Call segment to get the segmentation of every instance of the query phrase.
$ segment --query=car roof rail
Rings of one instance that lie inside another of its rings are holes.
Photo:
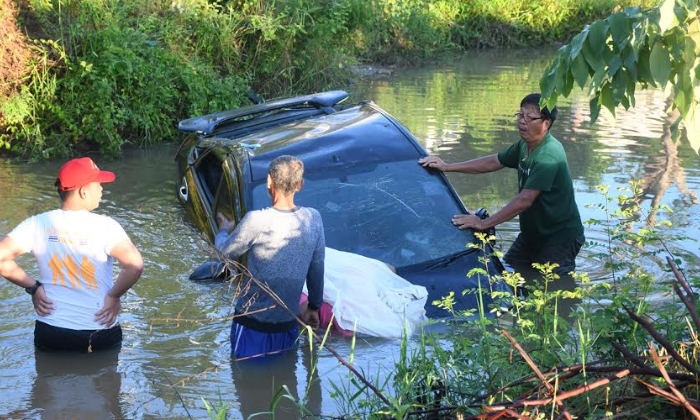
[[[328,114],[336,112],[333,106],[345,100],[348,96],[348,92],[338,90],[314,94],[270,101],[260,104],[243,107],[231,110],[187,119],[179,122],[178,129],[185,132],[195,132],[205,134],[210,134],[214,132],[216,128],[228,122],[241,118],[285,108],[306,105],[314,107],[323,111]]]

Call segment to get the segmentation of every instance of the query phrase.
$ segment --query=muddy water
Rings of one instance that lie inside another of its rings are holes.
[[[100,212],[117,218],[144,255],[147,268],[141,281],[123,300],[124,344],[121,351],[72,357],[36,354],[32,344],[33,312],[28,295],[8,282],[0,281],[0,418],[168,419],[207,418],[202,397],[215,404],[220,400],[231,409],[230,418],[239,418],[264,410],[280,383],[288,384],[291,394],[308,399],[308,409],[326,414],[344,413],[333,398],[331,384],[347,383],[348,373],[327,351],[320,355],[317,380],[308,381],[311,362],[303,350],[272,365],[240,366],[229,361],[229,337],[231,292],[221,283],[194,283],[187,279],[191,270],[211,255],[208,245],[186,221],[175,195],[174,145],[163,145],[145,151],[129,150],[119,161],[107,162],[95,156],[100,166],[117,173],[117,182],[106,187]],[[516,51],[498,51],[470,55],[432,67],[395,71],[389,78],[363,82],[350,88],[352,101],[371,99],[402,121],[430,151],[451,162],[496,152],[517,139],[514,117],[520,98],[537,88],[537,81],[552,52],[533,55]],[[672,233],[690,237],[670,244],[691,265],[698,266],[700,215],[697,196],[700,191],[700,160],[684,140],[675,143],[664,133],[667,125],[662,94],[640,92],[635,109],[619,113],[616,120],[604,114],[596,125],[588,125],[588,102],[580,93],[563,102],[553,132],[567,150],[583,219],[602,218],[600,213],[584,204],[603,202],[595,186],[604,182],[614,190],[632,180],[642,181],[645,192],[644,206],[667,204],[674,208]],[[0,235],[6,234],[25,217],[55,208],[58,203],[51,186],[61,161],[25,165],[2,160],[0,170]],[[485,207],[495,212],[518,191],[515,171],[475,176],[449,175],[468,208]],[[355,364],[371,375],[380,375],[398,359],[399,342],[374,339],[358,340],[353,352],[351,341],[334,337],[330,344],[347,359],[353,353]],[[608,278],[595,248],[583,248],[578,260],[579,268],[600,282]],[[508,222],[499,228],[499,243],[505,250],[517,233],[517,222]],[[586,230],[588,240],[603,241],[605,237],[601,228],[593,227]],[[32,275],[38,274],[31,257],[23,256],[19,261]],[[283,411],[278,418],[294,418],[290,411]]]

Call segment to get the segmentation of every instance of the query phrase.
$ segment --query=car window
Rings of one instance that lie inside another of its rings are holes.
[[[202,185],[204,191],[204,195],[209,201],[210,206],[213,201],[222,176],[222,161],[215,153],[211,152],[203,156],[199,160],[195,165],[195,172]]]
[[[234,177],[229,175],[233,172],[230,172],[226,162],[223,166],[223,170],[224,174],[221,179],[216,195],[216,202],[214,210],[214,218],[220,211],[227,219],[238,222],[240,220],[239,207],[239,198],[236,187],[237,183]]]
[[[458,229],[451,224],[451,216],[463,212],[440,177],[420,167],[415,160],[410,160],[338,169],[326,169],[318,173],[310,172],[306,174],[304,186],[294,199],[297,205],[316,208],[322,215],[325,230],[327,246],[344,251],[357,253],[389,263],[399,268],[438,259],[465,250],[467,244],[476,242],[471,231]],[[257,209],[271,205],[264,183],[258,183],[253,189],[253,207]]]
[[[231,197],[230,185],[225,176],[221,180],[218,190],[216,198],[216,203],[213,214],[214,214],[215,219],[218,213],[222,213],[228,220],[236,221],[236,219]],[[217,220],[217,228],[218,226],[218,222]]]

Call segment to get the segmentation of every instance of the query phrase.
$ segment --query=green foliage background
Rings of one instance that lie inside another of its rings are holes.
[[[640,8],[630,8],[589,24],[566,45],[561,48],[556,58],[545,71],[540,83],[544,99],[550,108],[556,105],[559,96],[568,97],[574,86],[574,82],[582,89],[588,85],[592,121],[596,120],[602,107],[607,108],[614,116],[616,107],[621,105],[626,109],[635,105],[635,91],[637,87],[665,89],[672,101],[672,108],[679,110],[679,117],[671,128],[675,140],[680,134],[678,129],[680,122],[684,123],[687,137],[694,150],[700,151],[700,5],[698,0],[664,0],[656,9],[646,13]]]
[[[348,85],[350,74],[347,67],[358,62],[394,64],[426,60],[440,54],[472,48],[507,46],[538,46],[566,38],[592,20],[603,17],[620,7],[634,4],[629,0],[530,0],[436,0],[233,0],[229,1],[173,0],[31,0],[21,3],[24,12],[19,17],[32,37],[34,57],[25,78],[10,97],[0,98],[0,149],[35,159],[72,155],[90,150],[117,156],[126,144],[146,145],[175,138],[177,121],[192,116],[233,108],[246,103],[245,92],[251,88],[268,98]],[[656,2],[644,0],[649,6]]]

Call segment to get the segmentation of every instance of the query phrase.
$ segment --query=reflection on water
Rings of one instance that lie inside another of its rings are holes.
[[[332,382],[347,381],[347,373],[330,354],[322,353],[318,367],[318,380],[308,381],[308,359],[301,350],[286,360],[286,366],[271,369],[239,367],[229,361],[229,330],[232,293],[220,283],[194,283],[186,279],[191,271],[210,255],[206,242],[184,220],[184,214],[175,197],[176,171],[173,158],[177,145],[164,145],[145,151],[130,151],[114,163],[96,159],[99,166],[117,173],[117,182],[107,185],[99,212],[113,216],[124,227],[143,254],[147,267],[141,280],[124,299],[121,321],[125,339],[117,361],[104,364],[95,358],[82,358],[73,362],[41,362],[32,345],[33,313],[28,295],[4,280],[0,284],[0,418],[49,418],[50,413],[68,412],[75,406],[86,407],[76,414],[93,418],[161,419],[207,418],[201,397],[215,404],[220,399],[233,410],[233,418],[267,409],[273,384],[286,383],[297,398],[308,398],[308,409],[328,414],[340,412],[330,395]],[[474,53],[454,62],[426,68],[396,71],[392,79],[361,83],[352,94],[354,100],[371,99],[404,123],[429,151],[454,162],[500,151],[518,138],[513,117],[523,96],[537,89],[538,79],[553,51],[537,56],[512,50]],[[584,204],[603,202],[595,187],[599,183],[611,184],[611,192],[632,180],[642,181],[647,212],[653,203],[673,206],[671,233],[691,236],[670,246],[674,252],[687,251],[683,258],[696,266],[700,256],[698,244],[700,161],[684,140],[674,141],[668,135],[664,100],[659,92],[638,92],[637,108],[618,112],[616,121],[604,113],[597,124],[589,125],[588,100],[578,95],[561,103],[559,117],[551,131],[566,147],[583,219],[604,217]],[[52,185],[61,161],[29,164],[1,161],[0,166],[0,236],[8,232],[24,218],[59,206]],[[506,170],[491,175],[448,175],[468,208],[499,209],[517,192],[517,174]],[[354,351],[355,365],[370,376],[391,368],[398,357],[399,342],[369,339],[359,340]],[[608,276],[594,250],[584,247],[578,259],[578,267],[600,281]],[[499,244],[506,250],[518,231],[516,220],[499,228]],[[331,338],[331,345],[347,359],[352,344],[344,338]],[[605,237],[601,227],[587,228],[587,239],[601,242]],[[32,258],[24,256],[18,260],[32,275],[38,274]]]
[[[60,419],[90,420],[99,419],[120,419],[124,417],[119,399],[121,384],[121,375],[117,370],[119,349],[113,349],[85,355],[54,353],[35,351],[36,374],[31,394],[31,410],[37,412],[37,417],[45,420]]]
[[[312,372],[309,348],[305,345],[303,348],[274,357],[260,360],[253,359],[241,362],[231,361],[231,373],[234,389],[238,397],[240,412],[245,419],[255,414],[255,418],[266,419],[274,418],[281,419],[288,419],[301,418],[304,414],[321,415],[321,394],[320,381],[317,375],[309,376]],[[306,411],[300,412],[294,401],[302,401]],[[297,372],[297,364],[303,372]],[[301,353],[301,364],[297,353]]]

